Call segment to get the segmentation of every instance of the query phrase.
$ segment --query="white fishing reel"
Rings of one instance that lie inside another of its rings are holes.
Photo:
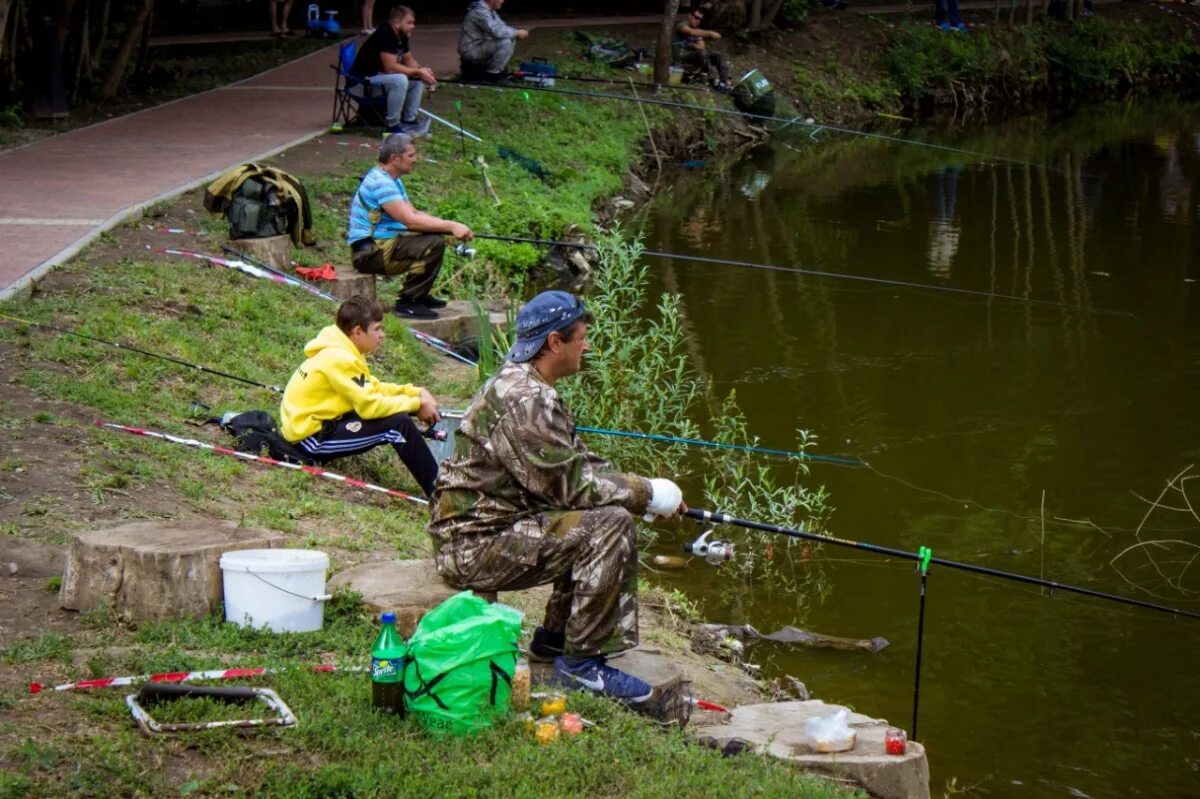
[[[716,528],[714,527],[704,531],[695,541],[683,545],[684,552],[704,558],[707,563],[716,566],[731,561],[734,555],[734,547],[731,541],[716,539],[709,540],[709,536],[713,534]]]
[[[473,259],[476,253],[475,249],[467,246],[465,242],[460,242],[454,247],[454,252],[458,255],[468,260]]]

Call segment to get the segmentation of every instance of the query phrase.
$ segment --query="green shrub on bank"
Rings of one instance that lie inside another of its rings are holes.
[[[976,30],[965,35],[949,34],[927,24],[905,24],[888,33],[888,43],[878,61],[904,102],[915,105],[941,100],[979,102],[997,94],[1015,99],[1036,95],[1102,95],[1139,86],[1166,84],[1193,85],[1200,76],[1200,37],[1190,30],[1173,40],[1163,41],[1153,25],[1119,22],[1093,17],[1070,24],[1049,20],[1013,29]]]

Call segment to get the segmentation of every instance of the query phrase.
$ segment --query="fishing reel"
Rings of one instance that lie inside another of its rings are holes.
[[[473,259],[476,253],[475,249],[467,246],[465,242],[460,242],[454,247],[454,252],[458,255],[468,260]]]
[[[714,533],[716,527],[706,530],[694,541],[683,545],[684,552],[703,558],[711,565],[718,566],[723,563],[731,561],[734,555],[734,547],[731,541],[716,539],[709,540],[708,537]]]

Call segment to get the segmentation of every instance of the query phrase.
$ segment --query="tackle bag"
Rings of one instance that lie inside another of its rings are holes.
[[[257,178],[246,178],[233,192],[227,212],[229,224],[229,238],[233,240],[270,237],[288,234],[296,220],[298,213],[295,203],[282,201],[278,188]]]
[[[521,630],[521,612],[502,604],[490,604],[470,591],[464,591],[449,598],[422,618],[408,643],[404,677],[405,706],[410,717],[415,717],[424,728],[436,734],[463,734],[485,728],[510,708],[512,679],[519,653],[518,641]]]
[[[265,449],[268,457],[278,460],[306,465],[315,465],[316,461],[285,439],[279,431],[272,416],[264,411],[251,411],[240,413],[226,413],[222,417],[211,419],[237,440],[237,451],[261,456]]]

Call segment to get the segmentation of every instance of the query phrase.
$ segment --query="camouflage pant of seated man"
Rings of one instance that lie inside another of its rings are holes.
[[[617,505],[585,510],[551,511],[523,520],[509,530],[495,535],[458,537],[443,545],[437,555],[438,571],[452,586],[484,592],[521,590],[549,583],[554,584],[542,626],[552,632],[566,632],[565,655],[590,656],[632,649],[638,644],[636,526],[630,513]]]

